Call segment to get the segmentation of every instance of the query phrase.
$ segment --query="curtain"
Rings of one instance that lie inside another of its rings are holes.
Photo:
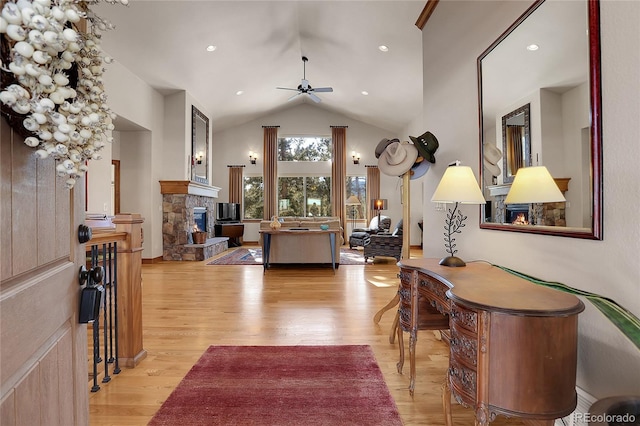
[[[377,215],[377,211],[374,211],[371,207],[371,200],[378,199],[380,198],[380,172],[377,166],[373,165],[367,165],[366,168],[367,173],[366,178],[367,185],[366,186],[366,197],[367,219],[367,225],[373,217]]]
[[[332,132],[332,143],[333,147],[332,164],[332,207],[333,215],[339,218],[343,229],[346,229],[346,207],[345,205],[346,195],[346,132],[347,126],[331,126]]]
[[[264,190],[264,219],[268,220],[277,213],[277,146],[278,130],[279,126],[263,126],[263,137],[264,143],[263,148],[264,162],[263,168]]]
[[[243,199],[243,173],[244,165],[228,165],[229,173],[229,203],[241,203]]]
[[[523,138],[524,134],[524,126],[507,126],[507,146],[508,174],[515,176],[518,169],[524,166]]]

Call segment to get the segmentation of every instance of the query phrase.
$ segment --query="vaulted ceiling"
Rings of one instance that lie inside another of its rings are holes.
[[[209,111],[215,132],[305,102],[387,130],[398,131],[422,112],[422,34],[415,24],[425,5],[425,1],[259,1],[162,1],[132,0],[129,6],[101,4],[94,8],[98,15],[115,25],[115,29],[103,33],[103,49],[118,62],[163,94],[184,90],[193,96]],[[317,93],[323,101],[316,103],[306,94],[289,100],[296,92],[275,89],[279,87],[297,88],[303,77],[302,55],[307,57],[306,78],[313,87],[333,87],[333,93]],[[206,50],[209,45],[217,46],[213,53]],[[378,49],[380,45],[388,46],[386,53]]]

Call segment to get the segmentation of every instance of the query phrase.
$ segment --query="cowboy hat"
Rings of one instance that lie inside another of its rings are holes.
[[[395,138],[390,140],[386,138],[383,138],[378,144],[375,150],[375,157],[379,159],[380,156],[385,150],[388,145],[393,142],[400,142],[399,139]]]
[[[483,153],[484,159],[488,161],[491,164],[497,164],[502,157],[502,152],[494,143],[486,142],[483,145]]]
[[[387,175],[394,176],[400,176],[410,170],[415,163],[418,156],[418,150],[414,145],[407,141],[401,142],[391,142],[380,156],[378,160],[378,167],[381,172]]]
[[[486,158],[482,160],[485,168],[485,170],[487,170],[491,176],[498,176],[501,174],[501,170],[498,165],[495,164],[491,164]]]
[[[430,167],[431,163],[425,160],[419,156],[417,160],[411,168],[410,180],[414,180],[424,176]]]
[[[428,131],[421,135],[417,137],[409,136],[418,150],[420,155],[424,158],[431,163],[436,163],[435,154],[439,146],[439,142],[436,138],[431,132]]]

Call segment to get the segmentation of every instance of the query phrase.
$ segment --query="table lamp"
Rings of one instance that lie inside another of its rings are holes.
[[[380,228],[380,211],[382,210],[386,210],[387,208],[387,199],[373,199],[372,202],[372,209],[376,211],[377,211],[378,225],[377,224],[379,230]]]
[[[559,202],[564,202],[566,200],[553,178],[545,166],[533,166],[519,168],[505,200],[505,204],[534,204],[534,212],[535,224],[539,224],[540,220],[542,203]]]
[[[438,203],[455,203],[453,210],[449,208],[447,216],[444,236],[446,251],[450,254],[439,262],[440,265],[452,267],[462,267],[467,264],[461,259],[455,256],[456,250],[455,238],[452,238],[452,234],[461,233],[461,228],[465,226],[464,222],[467,217],[458,208],[458,204],[485,204],[485,200],[480,189],[477,181],[470,167],[466,166],[460,166],[457,160],[455,164],[447,168],[433,195],[431,201]]]

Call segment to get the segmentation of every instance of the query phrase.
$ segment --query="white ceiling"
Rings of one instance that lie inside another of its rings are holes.
[[[304,102],[398,133],[422,111],[422,35],[415,23],[427,1],[342,1],[336,0],[314,1],[162,1],[132,0],[129,6],[102,4],[92,7],[96,14],[114,24],[116,28],[103,34],[102,50],[163,94],[184,90],[197,99],[208,111],[215,131],[244,123],[273,112]],[[318,93],[323,102],[315,104],[304,94],[288,102],[294,91],[276,90],[276,86],[297,88],[303,76],[302,55],[308,56],[305,75],[313,87],[332,86],[334,93]],[[390,48],[385,54],[377,48],[383,44]],[[214,52],[206,52],[207,45],[218,46]],[[369,92],[368,97],[361,94],[362,90]]]

